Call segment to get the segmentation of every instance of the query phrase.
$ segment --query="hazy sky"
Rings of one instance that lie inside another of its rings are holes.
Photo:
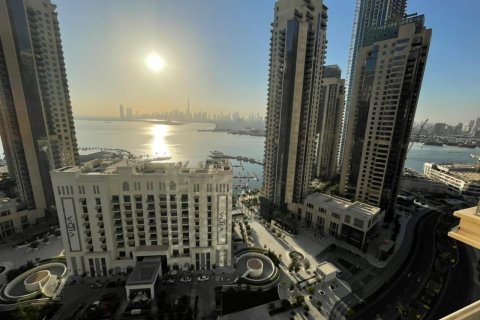
[[[240,112],[244,113],[257,112],[265,115],[268,71],[268,48],[274,0],[170,0],[85,0],[81,1],[53,0],[57,3],[71,96],[75,115],[118,116],[118,105],[130,106],[141,112],[150,112],[185,108],[189,96],[192,111]],[[479,0],[461,0],[448,3],[444,0],[408,0],[408,12],[425,13],[427,26],[433,28],[433,36],[416,119],[420,121],[428,117],[431,122],[466,122],[480,115],[480,40],[480,29],[477,22],[480,5]],[[345,75],[347,67],[355,0],[329,0],[324,3],[329,7],[327,64],[339,64]],[[168,67],[156,74],[146,67],[145,60],[150,52],[156,52],[165,59]]]

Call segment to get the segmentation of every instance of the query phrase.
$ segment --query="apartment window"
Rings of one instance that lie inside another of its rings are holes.
[[[354,226],[361,228],[365,227],[364,226],[364,221],[360,219],[354,218]]]
[[[122,187],[123,191],[129,191],[129,186],[128,182],[123,182]]]
[[[340,219],[340,215],[334,212],[332,212],[332,217],[336,219]]]
[[[194,184],[193,186],[194,192],[200,192],[200,191],[199,188],[200,190],[200,185],[198,184]]]
[[[345,221],[346,223],[350,223],[351,219],[351,216],[347,215],[345,217]]]

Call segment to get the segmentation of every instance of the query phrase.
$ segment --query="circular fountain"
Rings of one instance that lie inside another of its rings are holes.
[[[34,273],[29,276],[24,280],[24,284],[26,292],[31,293],[42,289],[43,285],[50,279],[51,275],[50,271],[48,270],[41,270],[39,271]]]
[[[263,263],[260,259],[256,258],[252,258],[247,261],[247,267],[249,272],[248,276],[252,278],[260,278],[263,272]]]

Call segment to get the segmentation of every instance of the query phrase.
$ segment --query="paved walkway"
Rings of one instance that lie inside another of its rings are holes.
[[[61,238],[57,238],[53,236],[49,238],[51,242],[48,244],[42,241],[39,241],[39,246],[37,250],[33,250],[33,249],[29,247],[23,248],[15,248],[13,242],[8,242],[0,246],[0,262],[11,262],[13,268],[17,268],[22,265],[26,264],[29,260],[35,263],[37,258],[42,259],[58,256],[63,250],[63,243]]]

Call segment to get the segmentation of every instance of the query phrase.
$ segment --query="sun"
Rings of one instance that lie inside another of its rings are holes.
[[[166,64],[164,59],[162,57],[155,53],[151,53],[146,59],[146,63],[149,69],[155,72],[158,72],[165,68]]]

